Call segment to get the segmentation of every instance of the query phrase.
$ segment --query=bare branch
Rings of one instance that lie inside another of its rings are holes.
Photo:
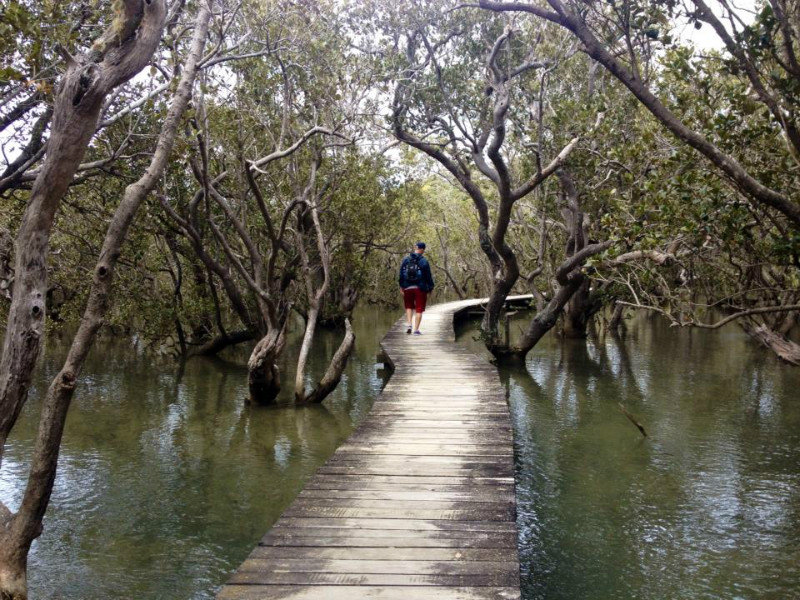
[[[800,311],[800,305],[796,304],[792,305],[779,306],[759,307],[737,312],[717,321],[713,323],[706,323],[698,322],[693,320],[685,321],[678,320],[669,312],[661,308],[654,306],[617,300],[617,304],[634,308],[644,309],[662,314],[670,320],[673,325],[684,327],[695,327],[707,329],[717,329],[731,322],[741,318],[757,314],[763,314],[785,312]]]

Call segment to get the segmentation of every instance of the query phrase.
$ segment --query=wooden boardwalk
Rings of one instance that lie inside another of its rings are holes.
[[[218,600],[479,600],[520,598],[513,463],[512,432],[506,400],[495,367],[455,343],[453,321],[457,314],[480,303],[476,300],[430,306],[422,321],[423,336],[406,335],[403,319],[396,323],[381,342],[385,357],[395,371],[364,422],[316,473],[218,595]]]

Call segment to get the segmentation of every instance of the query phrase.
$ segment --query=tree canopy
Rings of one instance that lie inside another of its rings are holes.
[[[299,315],[305,332],[293,389],[296,403],[321,402],[340,378],[354,343],[349,317],[359,303],[397,305],[396,265],[415,240],[426,239],[441,298],[488,296],[481,330],[486,347],[500,360],[521,360],[548,331],[580,339],[595,331],[617,331],[635,308],[659,313],[676,326],[714,328],[733,322],[785,361],[800,365],[796,331],[800,305],[800,66],[800,5],[793,0],[761,0],[741,9],[726,0],[492,1],[281,0],[117,1],[108,4],[11,1],[0,7],[0,315],[6,327],[0,371],[0,449],[24,404],[43,336],[54,328],[73,335],[73,352],[51,387],[36,463],[23,510],[1,515],[15,541],[0,562],[17,568],[0,572],[0,589],[24,589],[24,555],[38,532],[50,492],[61,429],[82,361],[98,333],[134,335],[152,351],[183,357],[214,354],[246,341],[253,344],[248,366],[251,403],[273,404],[284,382],[275,361],[284,350],[286,330]],[[304,365],[318,326],[339,327],[341,342],[321,380],[311,382]],[[518,292],[533,294],[532,312],[521,338],[511,341],[501,328],[505,297]],[[688,26],[710,32],[712,47],[696,47],[683,34]]]

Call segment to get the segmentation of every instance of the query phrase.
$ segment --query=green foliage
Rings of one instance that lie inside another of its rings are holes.
[[[535,57],[547,67],[528,71],[513,83],[505,156],[514,181],[524,181],[577,134],[583,138],[565,166],[577,183],[589,241],[613,240],[615,246],[586,263],[600,304],[637,297],[686,314],[717,298],[738,298],[745,306],[774,302],[774,289],[797,289],[800,236],[772,213],[741,198],[693,152],[672,138],[617,81],[572,47],[572,38],[560,28],[532,19],[461,8],[448,1],[401,3],[384,1],[269,2],[245,1],[226,31],[225,43],[246,40],[231,53],[251,56],[207,68],[200,79],[159,191],[181,216],[197,210],[201,237],[214,258],[228,265],[239,288],[249,288],[225,257],[213,229],[232,241],[233,252],[246,261],[248,251],[223,211],[213,201],[192,202],[201,187],[188,165],[198,161],[198,135],[208,142],[208,174],[229,173],[218,186],[264,257],[270,254],[269,228],[244,178],[242,164],[286,147],[314,125],[325,125],[343,136],[316,136],[291,156],[264,167],[256,174],[269,218],[275,225],[302,191],[316,155],[322,155],[318,176],[321,221],[332,252],[332,283],[324,317],[340,318],[345,290],[357,290],[362,302],[397,304],[396,265],[415,240],[425,239],[441,297],[486,295],[493,277],[479,246],[477,218],[471,200],[445,171],[405,147],[389,148],[391,119],[389,108],[396,83],[410,65],[404,44],[409,32],[422,31],[439,50],[438,61],[417,73],[407,98],[409,124],[467,163],[471,158],[469,144],[453,144],[441,122],[452,122],[453,114],[473,128],[490,118],[493,98],[486,79],[486,51],[503,31],[513,31],[497,62],[504,70]],[[629,34],[650,87],[690,126],[737,159],[764,184],[794,194],[800,187],[800,169],[775,120],[727,52],[699,52],[682,44],[676,32],[677,19],[687,17],[680,4],[614,0],[592,8],[588,21],[609,43]],[[193,341],[205,338],[218,327],[214,295],[220,299],[220,320],[229,331],[243,326],[216,277],[211,277],[185,234],[167,217],[158,198],[150,198],[131,231],[118,269],[110,324],[115,330],[134,332],[157,346],[174,337],[178,322]],[[107,221],[129,183],[143,172],[166,109],[166,96],[155,96],[95,137],[85,161],[103,160],[122,147],[121,158],[87,174],[72,190],[60,211],[52,242],[50,307],[54,328],[75,324],[81,312]],[[4,3],[0,13],[0,93],[39,91],[47,102],[62,65],[55,44],[74,50],[89,48],[98,31],[105,31],[120,7],[17,0]],[[565,256],[564,202],[554,179],[517,204],[507,240],[517,256],[523,276],[542,268],[533,285],[546,295],[552,292],[554,272]],[[800,85],[778,62],[782,32],[768,2],[735,40],[761,68],[786,106],[797,108]],[[302,312],[306,301],[298,270],[298,240],[305,240],[313,262],[318,260],[310,232],[294,212],[287,222],[287,249],[277,257],[277,271],[292,281],[286,296]],[[105,116],[121,110],[163,81],[160,69],[129,84],[113,101]],[[0,225],[14,232],[28,196],[23,185],[0,203]],[[165,72],[177,63],[187,39],[176,26],[158,55]],[[662,265],[648,260],[618,265],[613,260],[631,251],[674,251],[679,259]],[[489,199],[492,219],[496,213],[496,188],[473,168],[474,179]],[[14,126],[21,148],[43,104]],[[257,312],[258,299],[249,290],[243,298],[248,311]],[[599,14],[622,26],[608,29]]]

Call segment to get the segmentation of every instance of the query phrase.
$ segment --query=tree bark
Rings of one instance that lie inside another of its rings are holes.
[[[66,56],[67,69],[55,98],[51,131],[44,163],[35,181],[16,239],[15,290],[9,312],[0,365],[0,461],[6,440],[26,400],[33,369],[37,361],[45,323],[45,302],[47,287],[47,258],[50,235],[56,211],[84,155],[90,139],[96,128],[100,111],[109,92],[135,75],[148,63],[159,42],[165,17],[165,5],[163,0],[140,1],[128,0],[121,5],[121,22],[88,52],[77,57]]]
[[[782,360],[794,366],[800,366],[800,346],[791,340],[763,324],[757,324],[751,320],[745,319],[740,321],[740,325],[745,332],[751,337],[762,344],[769,349]]]
[[[519,277],[519,271],[506,269],[493,279],[489,300],[487,303],[481,325],[481,329],[487,349],[495,356],[505,353],[507,346],[504,341],[500,339],[499,328],[502,311],[505,305],[505,301]]]
[[[162,175],[172,148],[179,122],[188,104],[195,77],[206,39],[210,10],[204,4],[198,13],[190,53],[187,58],[181,79],[161,130],[154,154],[147,169],[140,179],[126,188],[124,195],[109,224],[99,258],[94,270],[94,276],[84,314],[61,371],[52,381],[44,401],[28,481],[20,508],[8,521],[0,534],[0,545],[4,550],[0,558],[0,572],[9,575],[9,587],[5,588],[0,581],[0,597],[6,596],[23,599],[27,597],[25,565],[27,554],[34,539],[41,533],[43,520],[49,501],[55,479],[60,445],[68,410],[83,363],[104,320],[110,304],[114,270],[125,238],[140,205],[155,186]]]
[[[307,395],[305,400],[310,403],[320,403],[338,386],[355,344],[355,336],[349,318],[345,318],[345,335],[339,347],[333,357],[324,375],[312,392]]]
[[[9,231],[4,228],[0,228],[0,298],[10,300],[12,296],[14,273],[13,269],[14,257],[14,248],[13,239]]]
[[[579,252],[567,258],[558,268],[556,274],[556,279],[559,285],[554,295],[543,309],[537,312],[524,333],[518,344],[505,350],[496,356],[502,359],[514,361],[523,361],[528,352],[539,342],[544,335],[554,327],[563,309],[587,278],[581,271],[584,262],[590,257],[603,251],[612,245],[611,241],[587,245]]]
[[[561,197],[564,202],[563,217],[569,235],[565,250],[566,257],[556,271],[555,276],[557,287],[553,296],[543,307],[538,310],[518,344],[511,346],[497,346],[489,350],[499,359],[515,362],[524,361],[526,355],[556,323],[558,318],[570,302],[574,302],[573,311],[566,319],[565,329],[575,337],[585,337],[588,317],[591,313],[590,280],[581,270],[587,259],[603,251],[611,246],[611,241],[587,245],[584,216],[580,206],[578,190],[571,176],[563,169],[558,169],[557,174],[561,191]]]
[[[587,234],[584,214],[581,208],[579,194],[573,179],[564,169],[558,171],[558,176],[561,188],[561,195],[565,203],[562,213],[569,234],[564,254],[568,257],[574,256],[586,246]],[[591,283],[588,278],[584,277],[572,294],[564,308],[563,318],[564,326],[563,330],[565,337],[578,339],[586,337],[586,327],[588,320],[588,313],[590,306],[590,289]]]
[[[305,380],[307,361],[313,342],[325,294],[329,286],[330,272],[330,258],[315,203],[310,208],[311,215],[317,239],[317,244],[323,271],[323,282],[315,292],[312,282],[313,275],[303,244],[302,238],[298,236],[304,268],[309,305],[309,309],[306,317],[305,332],[299,355],[295,383],[295,400],[296,404],[309,403],[320,403],[337,387],[354,346],[355,338],[349,319],[349,312],[344,316],[345,335],[339,347],[332,358],[323,377],[311,391],[306,391]]]
[[[295,398],[297,402],[304,402],[308,396],[305,390],[305,375],[308,357],[313,344],[319,311],[319,307],[316,302],[310,306],[306,316],[304,336],[302,342],[298,358],[295,381]]]
[[[27,567],[27,553],[21,553],[16,551],[16,549],[9,545],[0,546],[0,600],[27,600],[27,581],[26,577]],[[0,522],[0,526],[6,527],[4,523]]]
[[[248,374],[249,402],[258,405],[274,405],[281,388],[280,371],[277,364],[277,359],[280,355],[285,344],[285,325],[282,329],[272,328],[255,346],[248,361]]]
[[[254,339],[255,335],[249,330],[239,330],[228,333],[222,333],[188,353],[194,356],[212,356],[217,354],[226,348]]]
[[[624,311],[624,305],[617,303],[614,308],[612,315],[609,321],[608,327],[609,331],[613,334],[618,333],[623,323]]]
[[[565,307],[563,320],[564,326],[563,330],[565,338],[582,339],[587,337],[587,326],[591,310],[590,292],[591,282],[588,278],[585,278]]]
[[[564,307],[584,282],[586,278],[581,272],[575,272],[565,278],[554,295],[543,310],[537,312],[517,345],[509,348],[507,355],[515,360],[523,360],[527,354],[555,325]]]
[[[302,201],[308,207],[307,216],[311,221],[316,239],[316,247],[322,272],[322,282],[315,288],[314,283],[315,273],[306,250],[302,230],[297,233],[298,247],[303,267],[306,291],[309,305],[304,336],[299,355],[295,381],[295,403],[314,402],[319,403],[335,388],[341,377],[354,343],[354,336],[348,319],[345,320],[346,331],[344,339],[331,361],[323,379],[309,393],[305,386],[305,375],[308,356],[312,345],[318,320],[326,294],[330,286],[331,272],[331,258],[319,215],[318,203],[321,199],[321,194],[317,194],[313,200],[309,201],[308,196],[315,183],[317,168],[322,160],[319,154],[312,168],[308,183],[302,197]]]

